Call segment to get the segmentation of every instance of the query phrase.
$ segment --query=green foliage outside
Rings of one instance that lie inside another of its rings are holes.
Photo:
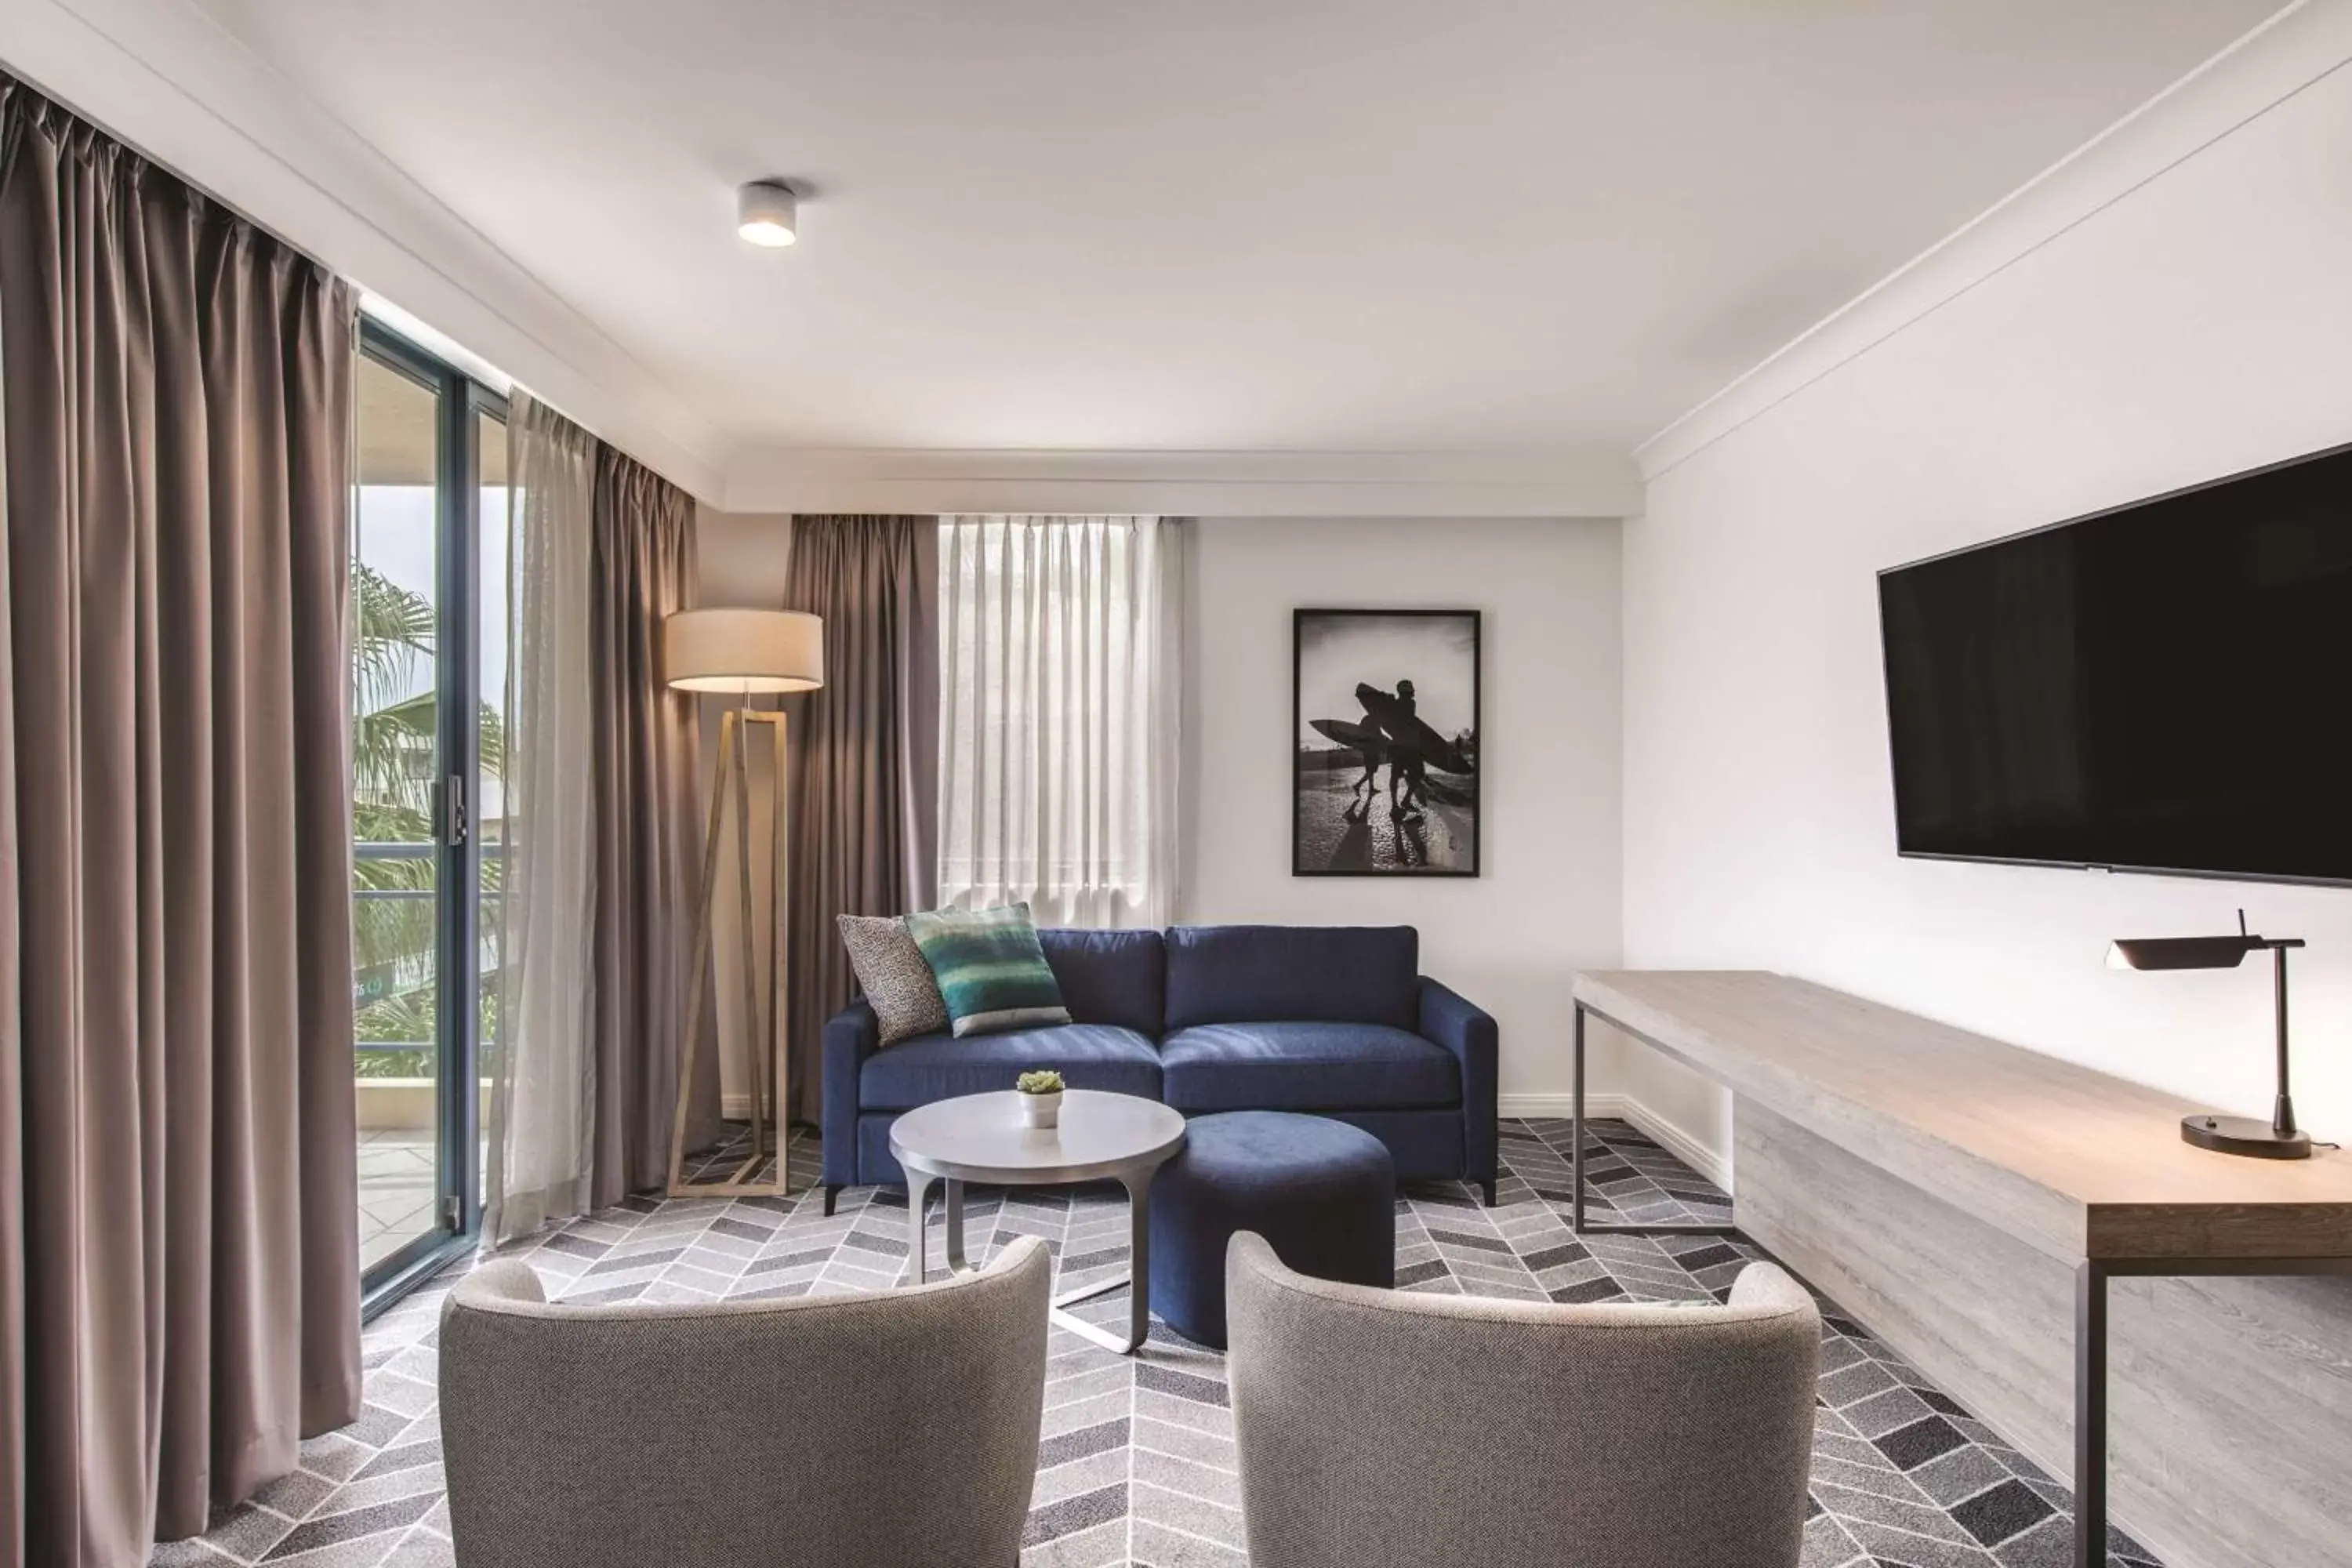
[[[435,611],[430,600],[363,563],[354,565],[353,838],[359,844],[425,845],[432,840],[437,696],[430,689],[435,647]],[[436,1032],[435,863],[430,858],[356,858],[353,915],[356,1073],[363,1079],[433,1077]],[[484,702],[478,717],[482,776],[487,780],[502,776],[505,737],[499,711]],[[500,860],[486,855],[482,862],[484,941],[492,941]],[[486,956],[480,1037],[490,1038],[496,1004],[495,966]]]

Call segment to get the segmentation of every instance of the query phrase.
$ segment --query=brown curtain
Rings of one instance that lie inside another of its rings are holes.
[[[591,563],[590,667],[595,800],[594,998],[590,1021],[595,1079],[592,1202],[600,1208],[618,1202],[625,1193],[666,1184],[698,884],[699,825],[696,813],[698,711],[693,696],[667,688],[659,668],[663,620],[697,600],[695,509],[689,495],[608,446],[599,447]],[[707,1033],[688,1111],[690,1147],[710,1142],[719,1128],[717,1051]]]
[[[930,905],[936,879],[938,658],[937,650],[937,520],[931,516],[802,516],[795,517],[783,607],[814,613],[824,620],[825,686],[797,700],[793,722],[793,775],[787,963],[790,1117],[810,1122],[820,1116],[822,1026],[853,994],[854,978],[834,922],[838,913],[894,915]]]
[[[0,1527],[14,1562],[137,1568],[154,1537],[180,1538],[296,1464],[299,1439],[353,1420],[359,1403],[345,633],[354,301],[335,278],[3,74],[0,78]]]

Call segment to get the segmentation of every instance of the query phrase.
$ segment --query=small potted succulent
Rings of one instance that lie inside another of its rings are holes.
[[[1037,1070],[1022,1073],[1015,1083],[1024,1124],[1035,1128],[1056,1128],[1065,1084],[1060,1073],[1051,1070]]]

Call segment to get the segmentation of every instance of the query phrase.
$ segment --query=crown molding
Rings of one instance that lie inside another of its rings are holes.
[[[1160,453],[761,449],[722,462],[719,430],[597,327],[238,40],[184,0],[24,0],[0,9],[0,62],[436,331],[704,500],[733,510],[1143,511],[1204,515],[1624,517],[1643,512],[1642,486],[2351,60],[2352,0],[2301,0],[1643,443],[1629,460],[1609,456],[1515,453]]]
[[[0,62],[158,162],[496,367],[593,432],[706,500],[721,494],[719,433],[610,337],[408,176],[372,144],[185,0],[16,0],[0,8]]]
[[[1631,461],[1622,456],[1523,451],[1344,452],[963,450],[854,448],[765,448],[741,453],[729,467],[725,507],[731,512],[1086,513],[1308,517],[1624,517],[1642,510],[1642,480]]]
[[[2352,60],[2352,0],[2297,0],[2102,133],[1850,302],[1635,448],[1634,457],[1644,480],[1654,479],[2273,108]]]

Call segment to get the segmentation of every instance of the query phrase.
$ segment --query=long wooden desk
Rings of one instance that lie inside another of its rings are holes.
[[[2028,1455],[2053,1457],[2071,1426],[2077,1568],[2106,1562],[2112,1280],[2352,1275],[2352,1157],[2328,1151],[2307,1162],[2268,1162],[2203,1152],[2179,1140],[2179,1119],[2200,1108],[2151,1089],[1802,981],[1761,972],[1596,972],[1575,980],[1576,1147],[1580,1156],[1587,1017],[1597,1017],[1731,1090],[1736,1097],[1735,1227],[1783,1258]],[[2176,1564],[2343,1563],[2352,1528],[2352,1295],[2331,1280],[2317,1296],[2151,1296],[2155,1310],[2133,1317],[2123,1387],[2134,1402],[2118,1477],[2129,1484],[2132,1524],[2185,1556]],[[2242,1486],[2278,1469],[2281,1497],[2182,1496],[2207,1452]],[[2062,1342],[2071,1273],[2073,1370],[2070,1421],[2050,1342]]]

